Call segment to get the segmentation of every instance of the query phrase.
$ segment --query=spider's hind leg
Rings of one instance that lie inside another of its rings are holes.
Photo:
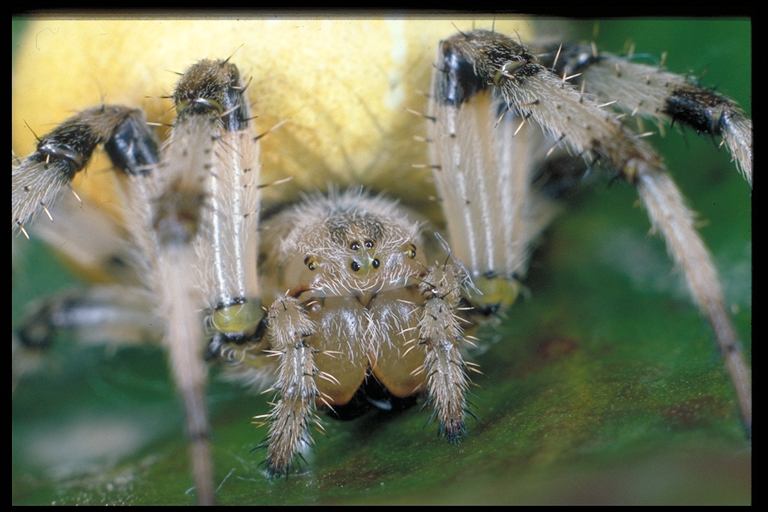
[[[588,95],[593,95],[601,102],[610,102],[623,111],[637,117],[641,127],[640,118],[652,119],[657,122],[660,132],[664,134],[663,123],[678,124],[690,127],[698,133],[721,138],[733,157],[737,166],[751,186],[753,166],[753,146],[752,123],[734,101],[712,89],[704,87],[690,78],[666,71],[663,67],[640,63],[628,56],[618,56],[605,52],[599,52],[595,46],[571,44],[556,48],[550,48],[540,57],[545,65],[555,66],[555,73],[561,76],[574,77],[569,81]]]
[[[683,197],[674,182],[668,174],[659,170],[639,166],[633,182],[647,211],[654,229],[664,237],[669,252],[676,265],[682,269],[693,300],[700,309],[710,324],[736,393],[742,418],[748,433],[751,433],[752,409],[751,376],[742,346],[725,305],[720,279],[710,253],[694,226],[694,214],[685,204]]]
[[[499,99],[522,120],[536,124],[565,148],[584,159],[588,165],[598,164],[602,169],[636,186],[654,227],[663,235],[672,258],[683,271],[693,299],[711,324],[738,398],[741,414],[747,430],[751,427],[751,381],[747,363],[724,303],[720,282],[709,252],[694,227],[692,214],[665,168],[661,158],[639,137],[623,125],[614,114],[569,83],[568,78],[551,73],[551,64],[541,63],[536,55],[513,39],[494,32],[479,30],[455,35],[438,45],[431,100],[430,125],[434,174],[445,209],[451,241],[473,278],[500,269],[507,280],[515,277],[514,267],[500,257],[508,257],[524,271],[530,244],[545,222],[528,222],[529,228],[520,234],[506,236],[517,220],[511,213],[523,208],[529,212],[523,219],[537,219],[530,212],[530,207],[546,203],[530,200],[535,195],[524,188],[532,182],[524,167],[516,168],[517,162],[532,157],[527,144],[519,145],[515,142],[524,131],[504,127],[504,117],[499,117]],[[732,148],[747,175],[751,164],[751,126],[750,122],[728,135],[743,141],[749,149],[745,160],[738,156],[740,143]],[[712,119],[739,118],[739,113],[732,107],[725,113],[712,113]],[[524,187],[515,193],[512,184],[518,176]],[[703,109],[701,102],[690,105],[691,112]],[[495,128],[492,119],[500,119]],[[507,156],[515,149],[515,157]]]
[[[663,122],[678,123],[713,137],[721,137],[746,180],[752,185],[752,123],[733,101],[682,76],[665,71],[662,66],[652,66],[635,62],[629,57],[620,57],[588,47],[574,45],[563,47],[556,73],[568,76],[580,74],[573,82],[587,93],[595,95],[599,101],[614,102],[618,108],[632,115],[655,120],[663,134]],[[751,428],[751,378],[741,345],[725,305],[719,277],[709,252],[694,226],[694,213],[686,206],[685,201],[671,177],[660,165],[648,165],[652,160],[641,160],[630,165],[625,165],[620,175],[636,186],[653,226],[665,239],[671,257],[684,272],[693,299],[710,323],[736,392],[742,417],[749,432]]]

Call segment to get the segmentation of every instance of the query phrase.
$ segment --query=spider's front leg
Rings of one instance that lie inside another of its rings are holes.
[[[423,367],[426,381],[429,403],[434,406],[434,414],[439,418],[440,424],[438,435],[445,435],[449,442],[459,444],[462,435],[466,434],[465,417],[467,410],[466,394],[469,381],[466,374],[467,366],[463,359],[461,352],[464,344],[463,329],[460,324],[464,320],[457,314],[461,295],[462,283],[461,270],[450,264],[439,266],[429,267],[418,289],[424,298],[423,312],[418,325],[419,341],[425,348],[426,355]]]
[[[301,302],[290,296],[275,300],[266,317],[269,348],[264,353],[278,359],[275,384],[269,389],[279,391],[279,399],[271,413],[257,418],[270,421],[270,431],[260,446],[269,448],[266,460],[268,472],[276,477],[288,474],[294,456],[300,456],[313,442],[309,429],[313,423],[321,432],[323,428],[315,411],[319,408],[331,414],[337,414],[335,407],[348,404],[366,378],[371,350],[368,340],[369,315],[357,297],[312,297]]]
[[[192,66],[182,76],[172,94],[178,114],[160,163],[145,176],[132,177],[124,186],[125,201],[135,221],[131,224],[133,239],[143,252],[148,285],[156,294],[160,315],[166,322],[164,339],[177,388],[184,405],[186,425],[197,495],[199,503],[214,503],[213,470],[205,393],[206,370],[203,361],[205,331],[199,310],[213,310],[208,322],[216,329],[215,336],[239,339],[254,332],[260,320],[253,310],[258,311],[256,273],[255,225],[258,214],[258,148],[249,129],[248,107],[237,67],[227,61],[204,60]]]
[[[202,361],[205,333],[201,310],[210,311],[207,324],[220,342],[246,343],[254,337],[261,320],[256,273],[259,162],[256,138],[249,128],[250,117],[238,69],[227,61],[204,60],[190,67],[180,78],[173,95],[178,116],[160,158],[154,134],[140,112],[125,107],[104,105],[81,112],[41,139],[37,151],[12,168],[12,230],[23,231],[39,211],[46,211],[74,175],[85,167],[96,146],[101,143],[118,173],[126,230],[130,233],[129,252],[148,300],[128,302],[118,290],[107,295],[108,305],[80,300],[80,304],[63,303],[60,307],[42,311],[72,313],[51,328],[87,327],[85,320],[107,324],[126,324],[126,305],[141,313],[150,308],[163,323],[163,341],[167,349],[175,382],[183,404],[198,502],[211,504],[214,499],[212,460],[205,394],[206,369]],[[107,305],[124,313],[116,316],[94,315],[98,307]],[[65,222],[76,217],[63,215]]]
[[[271,306],[267,315],[268,328],[267,335],[271,348],[269,354],[280,359],[277,380],[272,389],[279,391],[280,397],[271,413],[263,417],[270,420],[270,430],[261,445],[269,448],[266,463],[269,473],[278,476],[288,473],[293,457],[313,442],[309,431],[310,421],[319,425],[314,412],[315,401],[320,395],[315,379],[318,374],[315,358],[318,350],[311,346],[307,339],[318,330],[296,298],[288,297],[278,300]]]
[[[271,413],[256,418],[269,421],[270,429],[261,446],[269,449],[265,463],[271,475],[280,476],[288,473],[294,457],[313,444],[309,429],[312,424],[323,430],[315,411],[318,406],[334,415],[335,407],[347,405],[366,378],[379,380],[394,397],[403,398],[426,391],[428,400],[440,422],[439,435],[445,435],[449,442],[458,443],[465,432],[466,392],[469,381],[466,374],[467,367],[461,353],[465,341],[458,311],[463,279],[462,270],[447,264],[427,268],[418,285],[382,292],[372,300],[368,309],[364,308],[357,297],[335,297],[313,298],[303,303],[290,296],[276,300],[270,308],[267,317],[267,337],[271,348],[263,352],[279,360],[276,383],[269,389],[279,391],[279,398]],[[405,335],[413,330],[418,334],[410,339]]]

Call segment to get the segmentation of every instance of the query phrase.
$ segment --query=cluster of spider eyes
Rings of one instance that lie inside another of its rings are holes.
[[[362,267],[363,267],[358,261],[353,259],[350,264],[350,268],[351,268],[353,272],[359,272]],[[350,250],[354,252],[359,252],[361,248],[361,245],[359,241],[354,241],[350,243]],[[375,245],[375,242],[369,239],[364,241],[364,245],[367,250],[372,250]],[[378,269],[380,265],[380,262],[378,258],[374,258],[371,262],[371,266],[375,269]]]
[[[367,239],[362,242],[355,240],[349,244],[349,249],[353,252],[359,252],[363,246],[368,251],[372,250],[376,244],[374,240]],[[303,261],[310,271],[314,271],[318,269],[319,265],[318,259],[313,256],[306,256]],[[411,243],[404,246],[403,253],[410,259],[416,258],[416,246]],[[352,271],[357,273],[365,266],[354,258],[349,265]],[[374,269],[378,269],[381,265],[379,258],[375,257],[370,262],[370,266]]]

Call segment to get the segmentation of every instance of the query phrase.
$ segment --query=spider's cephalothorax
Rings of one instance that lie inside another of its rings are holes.
[[[494,31],[476,30],[455,35],[438,43],[426,120],[432,172],[447,236],[437,234],[431,224],[393,199],[357,187],[307,195],[291,205],[272,205],[268,215],[261,212],[259,138],[252,130],[245,82],[229,60],[202,60],[185,71],[172,95],[178,117],[162,147],[138,110],[106,104],[80,112],[40,139],[37,150],[12,168],[12,231],[24,232],[41,210],[65,217],[78,210],[63,200],[54,211],[54,202],[76,173],[85,168],[96,145],[103,144],[118,175],[126,225],[98,232],[115,247],[110,259],[131,262],[133,271],[122,287],[100,288],[50,301],[34,311],[18,335],[20,347],[48,347],[52,330],[76,327],[94,319],[164,339],[185,410],[198,496],[202,503],[214,499],[202,359],[222,360],[239,380],[266,385],[277,394],[271,413],[257,418],[270,429],[264,440],[267,468],[273,475],[284,475],[311,440],[310,427],[318,424],[316,409],[341,418],[352,418],[368,407],[403,408],[424,395],[447,441],[457,443],[466,430],[468,371],[465,330],[514,302],[535,241],[592,167],[635,186],[655,228],[662,234],[697,303],[711,324],[732,379],[747,429],[751,423],[751,381],[710,256],[694,227],[693,216],[656,152],[606,107],[609,100],[628,113],[684,124],[723,140],[750,184],[752,169],[752,124],[730,100],[673,74],[577,44],[535,49]],[[91,314],[97,308],[112,308],[110,317]]]
[[[430,258],[420,228],[396,203],[383,197],[372,197],[360,190],[352,189],[344,193],[332,192],[327,196],[311,196],[299,205],[278,214],[262,223],[263,253],[260,259],[262,298],[272,304],[266,316],[268,352],[275,360],[277,380],[273,387],[281,396],[273,412],[265,417],[272,423],[264,445],[268,446],[267,466],[272,473],[283,474],[302,444],[308,444],[308,427],[315,406],[342,417],[356,414],[348,407],[359,408],[359,400],[349,403],[373,378],[396,400],[427,392],[448,440],[457,441],[464,429],[466,375],[461,350],[464,342],[457,309],[465,276],[453,263],[440,264]],[[231,360],[246,361],[264,347],[260,344],[228,352]]]

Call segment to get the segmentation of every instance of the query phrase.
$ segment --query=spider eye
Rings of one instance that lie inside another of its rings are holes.
[[[352,251],[356,251],[360,250],[360,242],[355,240],[350,243],[350,248]]]
[[[377,259],[373,259],[372,262],[372,266],[374,269],[378,269],[380,265],[380,261]]]
[[[357,261],[352,261],[350,265],[351,269],[355,272],[357,272],[360,270],[361,266]]]
[[[414,244],[410,244],[405,248],[404,252],[407,257],[411,259],[415,258],[416,254],[416,247]]]
[[[304,264],[307,265],[308,269],[311,271],[313,271],[317,269],[317,259],[311,256],[307,256],[304,260]]]
[[[367,249],[371,249],[375,246],[374,241],[370,240],[365,240],[364,244]]]

